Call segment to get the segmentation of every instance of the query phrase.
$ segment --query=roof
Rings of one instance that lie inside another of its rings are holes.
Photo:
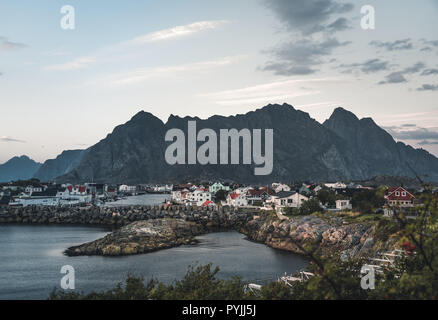
[[[209,200],[208,200],[206,201],[201,205],[203,206],[207,206],[211,204],[213,202]]]
[[[413,198],[415,198],[411,193],[402,187],[391,187],[388,189],[387,198],[390,200],[410,200]],[[402,192],[406,192],[406,196],[402,196]],[[397,196],[396,193],[397,191],[401,193]]]
[[[275,196],[279,198],[286,198],[291,196],[295,194],[297,192],[291,191],[281,191],[275,194]]]
[[[232,192],[234,193],[230,193],[229,195],[231,198],[232,199],[237,199],[235,198],[239,197],[240,194],[238,193]]]
[[[33,192],[31,195],[31,197],[55,197],[57,193],[57,190],[55,189],[47,189],[47,190],[40,192]]]

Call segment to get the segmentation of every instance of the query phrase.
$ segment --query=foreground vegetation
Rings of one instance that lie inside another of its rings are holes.
[[[404,249],[405,254],[395,260],[395,265],[382,275],[376,275],[375,289],[365,290],[361,288],[361,267],[368,261],[364,260],[341,261],[338,256],[324,259],[315,254],[311,243],[302,249],[311,260],[309,270],[317,275],[304,282],[296,282],[293,287],[277,282],[266,283],[260,291],[247,290],[247,284],[238,277],[226,280],[217,277],[220,268],[213,268],[211,264],[203,266],[190,267],[184,278],[168,285],[152,280],[146,283],[143,278],[128,277],[124,284],[120,284],[114,289],[104,292],[92,292],[88,294],[65,292],[55,290],[50,294],[50,299],[184,299],[192,300],[203,299],[261,299],[265,300],[276,299],[434,299],[438,299],[438,196],[427,192],[423,196],[423,204],[416,208],[417,218],[409,219],[398,208],[393,208],[395,214],[394,219],[381,225],[380,234],[396,234],[400,247]]]

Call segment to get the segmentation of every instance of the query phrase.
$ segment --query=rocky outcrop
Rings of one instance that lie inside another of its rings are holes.
[[[376,232],[376,223],[347,223],[341,218],[323,219],[316,216],[303,216],[301,217],[295,217],[280,221],[275,219],[271,220],[255,219],[247,223],[240,231],[253,240],[264,243],[271,247],[301,254],[303,253],[301,249],[311,244],[318,254],[325,256],[330,256],[338,254],[343,258],[348,258],[364,256],[372,254],[376,249],[382,249],[382,247],[377,248],[374,246],[375,242],[373,238]],[[388,244],[389,248],[395,243]]]
[[[189,222],[182,219],[152,219],[154,220],[140,221],[129,224],[112,233],[111,233],[100,239],[87,243],[81,245],[68,248],[64,253],[70,256],[87,255],[119,256],[145,253],[196,242],[194,236],[207,232],[201,224],[193,222]]]

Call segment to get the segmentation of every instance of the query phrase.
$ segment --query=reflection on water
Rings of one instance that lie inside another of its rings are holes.
[[[61,277],[60,270],[63,265],[71,265],[75,268],[76,282],[76,290],[86,292],[93,290],[103,290],[112,288],[129,274],[142,276],[146,279],[154,278],[167,283],[184,276],[189,265],[211,263],[221,268],[218,277],[229,278],[236,275],[248,281],[261,280],[272,280],[285,272],[290,273],[300,270],[307,265],[307,261],[299,256],[270,248],[264,245],[245,240],[245,236],[236,232],[226,232],[214,233],[197,237],[200,242],[194,245],[188,245],[141,255],[118,257],[103,257],[99,256],[83,257],[67,257],[62,254],[63,250],[70,246],[97,239],[107,234],[108,230],[94,227],[68,226],[46,226],[0,225],[0,242],[2,246],[0,253],[0,299],[46,299],[53,288],[58,287]]]

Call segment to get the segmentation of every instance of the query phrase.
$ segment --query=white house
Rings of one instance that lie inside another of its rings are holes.
[[[136,193],[137,186],[136,188],[136,186],[120,185],[119,188],[119,192],[126,193],[134,193],[132,194]]]
[[[191,192],[187,189],[182,189],[184,190],[178,190],[172,191],[172,200],[179,203],[183,203],[187,201],[188,198],[188,194]]]
[[[238,207],[248,206],[248,200],[247,202],[246,192],[244,193],[233,192],[229,194],[228,193],[226,201],[227,205]]]
[[[334,183],[326,183],[325,186],[332,189],[346,189],[347,187],[347,185],[341,182],[338,182]]]
[[[30,195],[34,192],[41,192],[43,191],[43,187],[41,186],[34,186],[30,185],[25,188],[25,193]]]
[[[201,206],[207,201],[211,201],[212,197],[211,193],[207,190],[209,189],[203,189],[199,188],[195,190],[194,191],[187,194],[187,202],[194,205]]]
[[[284,191],[277,193],[271,197],[271,203],[274,204],[275,208],[278,210],[285,207],[299,208],[303,202],[308,200],[309,198],[296,192],[287,191]]]
[[[341,210],[345,210],[352,209],[352,205],[350,204],[350,200],[336,200],[336,209]]]
[[[272,183],[272,189],[277,193],[283,191],[291,191],[291,189],[288,185],[279,183]]]

